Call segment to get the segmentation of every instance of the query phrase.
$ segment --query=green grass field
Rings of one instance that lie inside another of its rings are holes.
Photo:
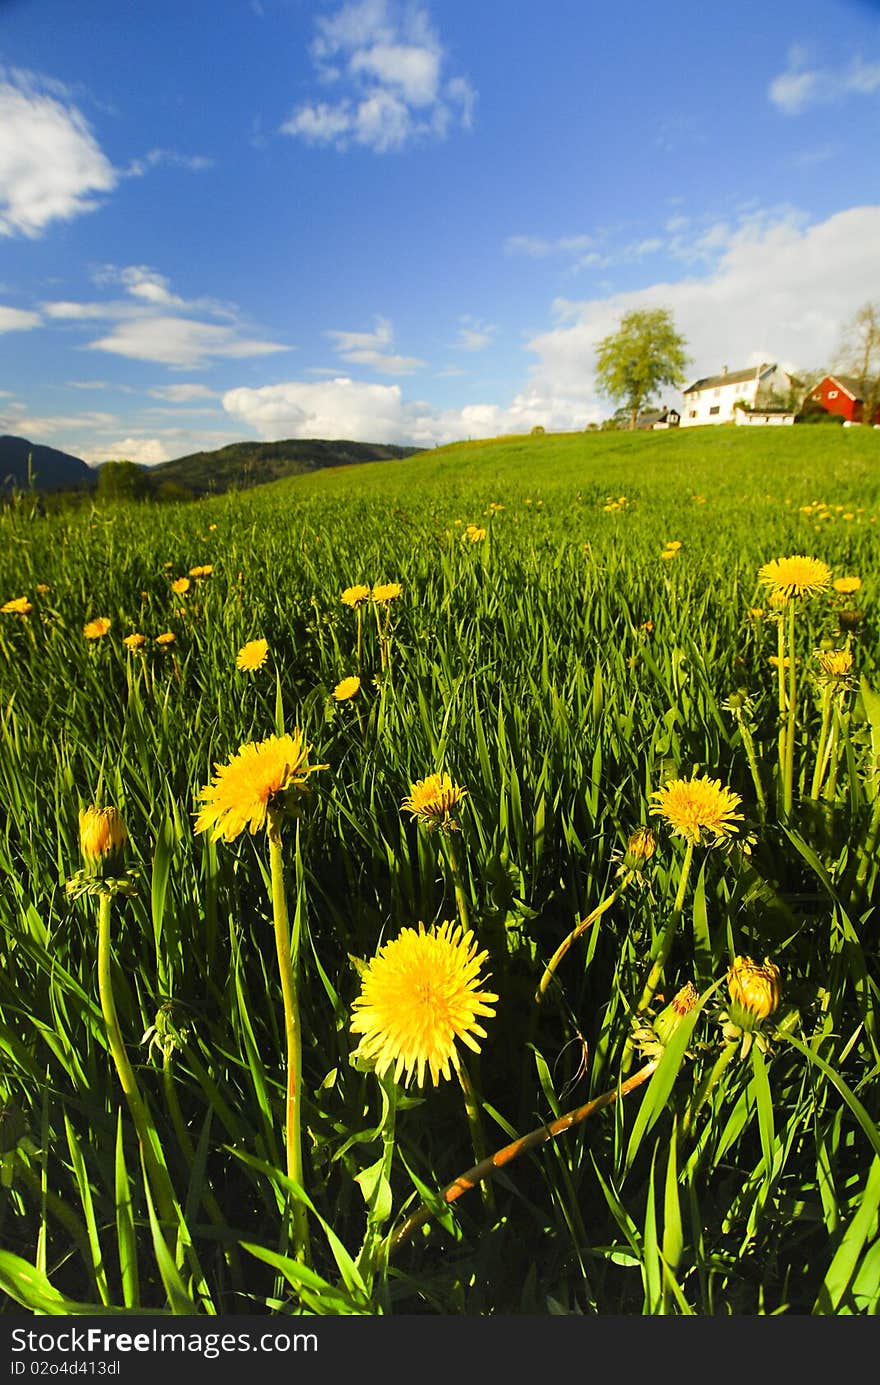
[[[880,432],[809,428],[551,435],[457,444],[407,460],[345,467],[188,505],[93,507],[37,518],[26,494],[0,515],[2,967],[0,971],[0,1288],[6,1313],[875,1315],[880,1309],[880,1062],[877,879],[880,868],[880,644],[877,627]],[[427,960],[376,1012],[378,1052],[406,1057],[380,1074],[351,1025],[380,949],[420,925],[441,943],[446,920],[473,932],[486,1008],[463,1021]],[[224,837],[196,829],[211,781],[252,802],[253,780],[219,773],[244,746],[298,733],[309,748],[308,792],[264,792],[258,831],[218,814]],[[119,809],[128,841],[98,836],[84,857],[80,814],[92,805]],[[401,807],[418,783],[442,772],[464,795],[427,796],[421,816]],[[414,1069],[433,1040],[451,1063],[436,1083]],[[344,590],[399,583],[399,594],[346,605]],[[266,661],[242,671],[238,652],[265,639]],[[343,679],[358,678],[353,696],[333,697]]]

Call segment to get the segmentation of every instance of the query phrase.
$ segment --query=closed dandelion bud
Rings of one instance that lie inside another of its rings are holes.
[[[864,617],[862,612],[856,609],[843,609],[838,612],[837,617],[840,627],[846,630],[855,630],[862,621]]]
[[[655,853],[657,844],[655,835],[651,828],[645,826],[641,826],[634,830],[628,839],[623,864],[626,869],[639,870]]]
[[[731,1001],[730,1014],[731,1021],[748,1031],[775,1012],[781,999],[781,970],[766,958],[763,964],[758,964],[748,957],[737,956],[728,971],[727,982]]]
[[[118,809],[114,807],[98,808],[92,805],[79,813],[80,848],[83,856],[88,863],[98,864],[116,857],[121,851],[128,839],[128,834],[122,817]]]
[[[661,1044],[666,1045],[681,1023],[685,1016],[695,1008],[699,999],[698,993],[692,983],[688,983],[678,991],[671,1002],[663,1009],[654,1021],[654,1030]]]

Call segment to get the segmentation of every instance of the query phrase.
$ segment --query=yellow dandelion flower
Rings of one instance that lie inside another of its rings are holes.
[[[261,638],[247,642],[239,651],[236,660],[236,666],[241,671],[257,671],[265,664],[268,654],[268,641]]]
[[[704,839],[704,833],[713,838],[716,843],[737,832],[736,822],[743,821],[743,815],[736,811],[741,803],[740,796],[716,780],[698,776],[688,780],[678,779],[671,781],[649,796],[658,802],[649,808],[649,812],[664,817],[675,835],[680,835],[697,845]]]
[[[169,646],[175,642],[175,633],[167,631],[156,637],[156,643],[164,647]]]
[[[123,644],[130,650],[140,649],[145,645],[146,639],[145,635],[141,633],[135,632],[124,637]]]
[[[384,584],[374,584],[371,595],[374,602],[379,603],[386,603],[400,596],[402,591],[402,584],[393,582]]]
[[[466,530],[466,534],[469,540],[474,543],[482,541],[486,538],[487,531],[485,528],[474,525],[469,525]]]
[[[175,580],[172,584],[172,591],[177,595],[183,595],[189,591],[191,584],[189,577],[182,577]]]
[[[489,953],[479,950],[473,933],[457,923],[445,922],[438,927],[403,928],[397,938],[381,947],[362,975],[361,992],[352,1005],[352,1032],[361,1036],[355,1056],[373,1064],[379,1077],[392,1068],[395,1080],[415,1078],[418,1086],[423,1086],[427,1070],[435,1087],[459,1068],[458,1039],[476,1053],[487,1033],[477,1017],[493,1017],[498,996],[484,988],[487,978],[478,973]]]
[[[38,583],[35,589],[37,594],[43,595],[47,594],[50,590],[49,584],[43,583]]]
[[[831,570],[825,563],[815,558],[802,555],[794,555],[790,557],[775,559],[763,565],[758,572],[759,581],[776,592],[784,593],[788,597],[811,596],[827,589],[831,581]]]
[[[771,591],[767,599],[768,606],[774,610],[780,610],[788,605],[790,597],[783,591]]]
[[[862,579],[858,576],[844,576],[834,580],[833,584],[833,588],[837,593],[844,594],[851,594],[861,589],[862,585]]]
[[[213,571],[213,565],[208,564],[193,567],[189,571],[189,576],[198,579],[212,575]]]
[[[118,854],[128,839],[128,834],[122,817],[118,809],[114,807],[97,808],[93,805],[79,812],[79,833],[81,854],[89,862],[98,862]]]
[[[360,678],[356,676],[349,676],[340,681],[332,691],[332,697],[337,701],[343,701],[348,700],[355,696],[360,690],[361,684]]]
[[[0,609],[2,613],[28,615],[33,609],[32,604],[25,596],[12,599],[6,602]]]
[[[216,531],[217,527],[217,523],[211,523],[208,527],[209,532]]]
[[[816,651],[816,657],[824,674],[834,678],[840,678],[845,676],[851,671],[853,664],[853,655],[849,649],[833,649],[826,651]]]
[[[678,549],[665,549],[661,552],[660,556],[662,560],[670,560],[676,558],[678,555]]]
[[[438,827],[445,832],[458,831],[458,824],[451,815],[468,791],[454,783],[446,772],[432,774],[411,784],[410,793],[402,802],[401,809],[407,811],[430,831]]]
[[[672,540],[674,541],[667,541],[665,547],[667,551],[678,552],[682,547],[682,541]]]
[[[753,607],[748,609],[748,617],[754,620],[760,620],[764,615],[764,608],[760,607]]]
[[[111,621],[107,618],[97,618],[86,623],[83,628],[83,634],[86,639],[98,639],[107,634],[111,626]]]
[[[280,736],[273,735],[263,742],[253,742],[242,746],[225,765],[215,764],[215,776],[197,795],[204,804],[196,819],[195,832],[211,832],[212,840],[223,839],[230,842],[246,829],[253,835],[265,825],[270,807],[284,807],[284,795],[308,792],[308,775],[329,766],[309,764],[309,748],[298,729]]]
[[[778,1007],[781,997],[781,969],[766,958],[762,965],[745,956],[737,956],[727,972],[727,983],[733,1009],[730,1019],[747,1027],[770,1016]]]
[[[369,599],[371,592],[368,586],[362,584],[358,584],[349,587],[344,590],[340,598],[342,602],[353,609],[357,608],[361,603]]]

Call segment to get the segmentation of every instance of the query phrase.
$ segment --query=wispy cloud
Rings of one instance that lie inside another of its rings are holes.
[[[64,221],[96,209],[104,196],[114,189],[120,176],[99,145],[85,117],[66,94],[62,86],[32,73],[0,69],[0,235],[36,238],[54,221]]]
[[[488,348],[493,342],[497,327],[492,324],[485,323],[469,315],[463,315],[460,319],[460,325],[457,340],[455,344],[458,349],[470,352],[477,352]]]
[[[112,325],[110,331],[86,344],[87,348],[133,359],[158,363],[179,369],[198,368],[217,358],[238,358],[260,356],[291,349],[285,345],[252,336],[239,321],[234,307],[208,299],[187,300],[174,293],[167,278],[147,265],[123,266],[105,265],[92,275],[98,285],[122,285],[128,298],[102,301],[53,300],[41,305],[47,319],[72,323],[104,322]],[[194,317],[195,311],[221,320],[217,322]]]
[[[391,324],[387,319],[379,317],[376,322],[376,328],[371,332],[329,330],[325,333],[335,344],[335,348],[340,357],[348,363],[365,365],[387,374],[396,375],[408,374],[425,366],[426,362],[420,358],[398,354],[390,350],[393,343],[393,332]]]
[[[797,46],[790,50],[787,69],[771,81],[768,94],[771,102],[787,115],[797,115],[815,105],[837,103],[853,95],[869,96],[880,92],[880,62],[867,62],[857,56],[844,69],[836,70],[825,67],[811,67],[807,65],[807,56],[803,48]]]
[[[187,403],[198,400],[218,398],[217,392],[203,385],[194,383],[183,383],[152,388],[148,390],[149,395],[154,398],[173,403]]]
[[[516,234],[508,236],[504,244],[505,253],[512,256],[525,256],[535,260],[556,259],[564,262],[568,270],[603,269],[616,265],[638,261],[660,250],[664,241],[655,237],[646,237],[636,241],[625,241],[604,230],[593,234],[581,234],[553,237],[531,234]]]
[[[39,326],[42,318],[37,313],[0,305],[0,333],[19,330],[27,330]]]
[[[87,348],[138,360],[155,362],[179,368],[195,368],[203,365],[213,358],[240,358],[266,355],[289,349],[277,343],[240,337],[233,328],[186,318],[161,315],[128,319],[114,327],[111,332],[89,343]]]
[[[126,177],[140,177],[156,168],[163,167],[179,168],[192,172],[202,172],[215,166],[215,159],[201,155],[189,155],[173,149],[161,148],[154,148],[145,155],[132,160],[124,170]]]
[[[341,151],[355,143],[379,153],[398,151],[418,140],[445,137],[453,126],[471,127],[476,94],[466,75],[445,76],[449,58],[424,6],[404,0],[351,0],[332,14],[319,17],[311,50],[316,81],[333,90],[335,99],[317,99],[300,104],[280,127],[282,133],[316,145],[332,145]]]

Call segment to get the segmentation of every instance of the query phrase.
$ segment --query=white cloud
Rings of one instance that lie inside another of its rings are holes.
[[[772,80],[768,92],[769,98],[784,114],[797,115],[814,105],[837,103],[852,95],[872,95],[880,91],[880,62],[866,63],[860,58],[854,59],[845,70],[837,71],[827,68],[807,68],[805,54],[799,47],[790,51],[788,69]]]
[[[44,436],[86,429],[93,432],[105,431],[120,426],[117,415],[108,412],[90,411],[72,415],[53,415],[43,416],[31,415],[16,405],[14,423],[24,436],[37,440]]]
[[[173,149],[155,148],[142,157],[132,160],[125,170],[126,176],[140,177],[155,168],[164,166],[177,167],[193,172],[200,172],[213,167],[215,161],[210,157],[199,155],[187,155]]]
[[[99,195],[111,192],[118,182],[118,174],[101,149],[83,115],[56,86],[50,95],[46,81],[31,74],[0,72],[0,235],[36,237],[54,220],[67,220],[99,207]]]
[[[333,14],[317,18],[312,52],[317,78],[326,86],[336,86],[340,91],[336,101],[318,100],[302,102],[281,126],[280,132],[316,145],[332,145],[341,150],[354,143],[380,153],[398,150],[426,137],[444,138],[453,124],[471,128],[476,94],[468,78],[460,74],[444,79],[447,55],[424,6],[399,0],[351,0]]]
[[[426,447],[467,438],[526,432],[537,423],[562,430],[584,426],[583,407],[579,401],[541,395],[535,389],[526,389],[505,407],[490,403],[470,405],[460,409],[440,409],[423,401],[406,402],[398,385],[370,385],[341,376],[331,381],[316,382],[290,381],[260,388],[238,388],[223,395],[223,406],[229,414],[250,426],[264,439],[297,438],[352,439]]]
[[[76,321],[100,320],[119,315],[119,310],[111,305],[92,302],[79,302],[64,300],[43,302],[42,308],[47,317],[52,319]]]
[[[203,385],[194,383],[186,383],[152,388],[148,392],[151,397],[174,403],[185,403],[197,400],[218,398],[217,392]]]
[[[6,306],[0,304],[0,333],[18,330],[27,330],[40,325],[41,321],[39,314]]]
[[[492,344],[497,329],[495,325],[484,323],[468,315],[464,315],[460,320],[461,324],[455,345],[458,349],[473,352],[484,350]]]
[[[107,444],[89,448],[81,454],[82,459],[92,464],[113,460],[125,460],[142,465],[149,466],[170,460],[166,447],[159,438],[125,437]]]
[[[214,358],[238,358],[263,355],[291,349],[284,345],[249,336],[238,321],[235,308],[209,299],[185,300],[172,292],[167,278],[147,265],[119,267],[111,265],[103,267],[92,276],[97,284],[122,284],[129,298],[101,302],[51,301],[41,306],[49,319],[73,322],[102,321],[112,325],[110,332],[87,344],[88,349],[99,350],[137,360],[148,360],[178,368],[196,368]],[[199,320],[189,314],[196,310],[223,320],[221,324]]]
[[[333,330],[324,333],[335,342],[337,352],[348,364],[362,364],[387,374],[396,375],[409,374],[425,365],[425,361],[420,358],[393,353],[388,348],[393,344],[393,333],[390,321],[378,317],[375,330],[371,333]]]
[[[183,307],[185,301],[170,292],[167,278],[145,266],[131,266],[123,269],[120,273],[121,281],[132,296],[144,302],[165,307]]]
[[[132,318],[119,324],[109,334],[89,343],[87,348],[119,355],[132,359],[156,362],[179,368],[195,368],[214,358],[237,358],[266,355],[289,349],[276,343],[239,337],[232,328],[185,318],[161,315]]]

